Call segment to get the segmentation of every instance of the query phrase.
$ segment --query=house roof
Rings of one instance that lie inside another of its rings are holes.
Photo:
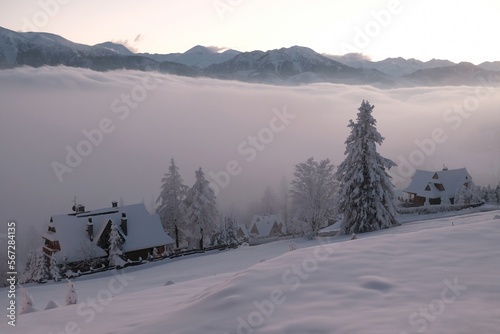
[[[102,257],[107,255],[106,251],[97,245],[100,236],[105,229],[109,221],[116,223],[119,228],[121,221],[122,213],[125,213],[127,218],[127,236],[119,229],[120,233],[124,238],[124,242],[122,246],[122,251],[127,252],[165,245],[174,243],[173,239],[164,231],[158,215],[149,215],[143,203],[130,205],[118,207],[95,210],[77,214],[68,214],[56,215],[52,217],[52,224],[55,228],[56,232],[46,232],[43,237],[49,240],[58,240],[62,251],[55,254],[56,258],[60,261],[66,256],[68,262],[72,262],[82,260],[88,256],[88,252],[92,252],[95,257]],[[91,242],[87,233],[88,218],[92,218],[94,237]]]
[[[245,225],[243,224],[239,224],[238,227],[237,231],[241,230],[241,232],[242,232],[244,236],[248,236],[249,233]]]
[[[280,230],[283,225],[283,220],[281,214],[275,214],[273,215],[266,215],[262,216],[256,215],[254,216],[250,225],[250,229],[249,230],[251,235],[255,225],[258,231],[258,236],[261,237],[269,236],[275,223],[279,226]]]
[[[409,185],[404,191],[408,193],[412,193],[422,197],[431,198],[440,198],[446,196],[449,198],[453,198],[458,190],[466,183],[471,182],[472,178],[465,168],[458,169],[445,169],[437,172],[420,170],[417,169]],[[441,190],[439,185],[442,185]]]

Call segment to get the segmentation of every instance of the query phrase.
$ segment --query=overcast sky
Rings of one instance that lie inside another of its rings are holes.
[[[183,52],[196,45],[213,46],[236,49],[241,51],[266,50],[297,45],[309,47],[320,53],[343,54],[349,51],[361,52],[376,60],[392,57],[416,58],[424,61],[434,58],[477,63],[500,60],[500,44],[495,41],[495,34],[500,31],[500,0],[417,0],[363,0],[359,1],[325,0],[160,0],[137,1],[127,0],[86,1],[66,0],[3,0],[0,6],[0,26],[17,31],[37,30],[58,34],[73,41],[91,45],[106,41],[121,42],[140,52],[161,53]]]

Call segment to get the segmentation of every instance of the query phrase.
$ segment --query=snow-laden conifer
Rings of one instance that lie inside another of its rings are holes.
[[[394,191],[387,170],[397,165],[390,160],[383,157],[377,152],[376,145],[381,145],[384,139],[376,129],[376,121],[372,115],[374,106],[364,99],[358,111],[356,122],[350,120],[348,127],[352,130],[346,141],[345,159],[339,166],[336,174],[341,184],[339,207],[339,213],[344,214],[341,226],[341,232],[345,234],[359,233],[377,230],[398,225],[394,203]]]
[[[68,286],[68,288],[65,299],[66,301],[66,305],[70,305],[77,304],[78,302],[78,294],[73,284],[69,279],[67,284]]]
[[[184,184],[178,168],[175,164],[174,159],[171,159],[171,163],[169,167],[168,173],[166,173],[162,179],[161,192],[156,202],[160,204],[156,210],[159,216],[164,228],[171,236],[175,238],[175,227],[176,223],[179,227],[183,224],[180,209],[181,204],[185,198],[188,187]]]
[[[31,295],[24,287],[19,284],[21,290],[22,300],[22,306],[20,314],[24,314],[29,313],[36,311],[34,307],[33,299]]]
[[[33,274],[32,275],[32,281],[34,282],[41,283],[46,281],[48,277],[48,270],[45,255],[40,247],[35,253]]]
[[[52,255],[50,259],[50,265],[49,269],[50,277],[54,280],[52,281],[56,282],[60,281],[61,278],[60,269],[57,262],[57,259]]]
[[[28,253],[25,265],[25,268],[19,280],[19,283],[23,284],[35,281],[33,279],[36,263],[36,254],[35,252],[32,248]]]
[[[216,203],[216,197],[214,192],[205,178],[204,173],[200,167],[195,173],[196,179],[195,183],[187,192],[186,197],[181,206],[183,217],[185,223],[184,232],[188,238],[189,248],[202,248],[206,246],[210,243],[213,234],[216,233],[218,226],[219,214]]]
[[[126,263],[122,257],[123,254],[122,249],[122,244],[123,242],[117,226],[113,221],[111,224],[111,230],[109,236],[109,245],[108,258],[110,267],[123,267]]]

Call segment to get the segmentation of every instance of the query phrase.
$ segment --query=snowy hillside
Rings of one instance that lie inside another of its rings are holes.
[[[499,246],[500,228],[500,210],[411,223],[379,232],[360,235],[356,241],[343,236],[313,241],[294,239],[299,249],[288,253],[289,240],[189,258],[163,261],[127,269],[114,275],[110,272],[75,279],[74,284],[79,295],[79,304],[21,315],[14,329],[3,322],[0,326],[1,333],[61,333],[68,330],[78,333],[170,333],[291,333],[384,333],[464,333],[497,333],[500,326]],[[65,283],[25,286],[33,296],[36,308],[43,309],[50,300],[63,304],[67,288]],[[2,288],[2,299],[7,292]]]

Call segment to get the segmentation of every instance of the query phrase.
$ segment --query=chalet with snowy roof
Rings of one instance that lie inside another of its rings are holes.
[[[249,236],[255,238],[262,238],[274,236],[278,236],[283,233],[283,229],[284,225],[283,220],[281,214],[275,214],[271,215],[263,215],[265,216],[256,215],[254,216],[250,225]]]
[[[236,234],[238,240],[243,240],[249,237],[248,231],[245,225],[241,224],[237,226],[239,227],[238,228]]]
[[[420,206],[426,203],[433,205],[439,205],[443,199],[447,199],[451,205],[454,203],[455,193],[464,186],[468,187],[472,185],[472,178],[465,168],[455,169],[449,169],[445,167],[440,171],[431,171],[417,170],[412,178],[411,182],[404,192],[408,193],[410,202],[414,205]]]
[[[153,253],[154,247],[160,255],[169,246],[175,242],[164,230],[157,214],[150,215],[143,204],[137,204],[118,207],[117,203],[113,202],[111,207],[86,212],[84,206],[78,205],[74,207],[74,213],[57,215],[51,217],[47,232],[43,234],[44,242],[44,254],[53,255],[59,263],[74,264],[94,258],[102,258],[108,256],[109,238],[112,222],[116,226],[122,241],[122,251],[126,259],[134,260],[145,259]]]

